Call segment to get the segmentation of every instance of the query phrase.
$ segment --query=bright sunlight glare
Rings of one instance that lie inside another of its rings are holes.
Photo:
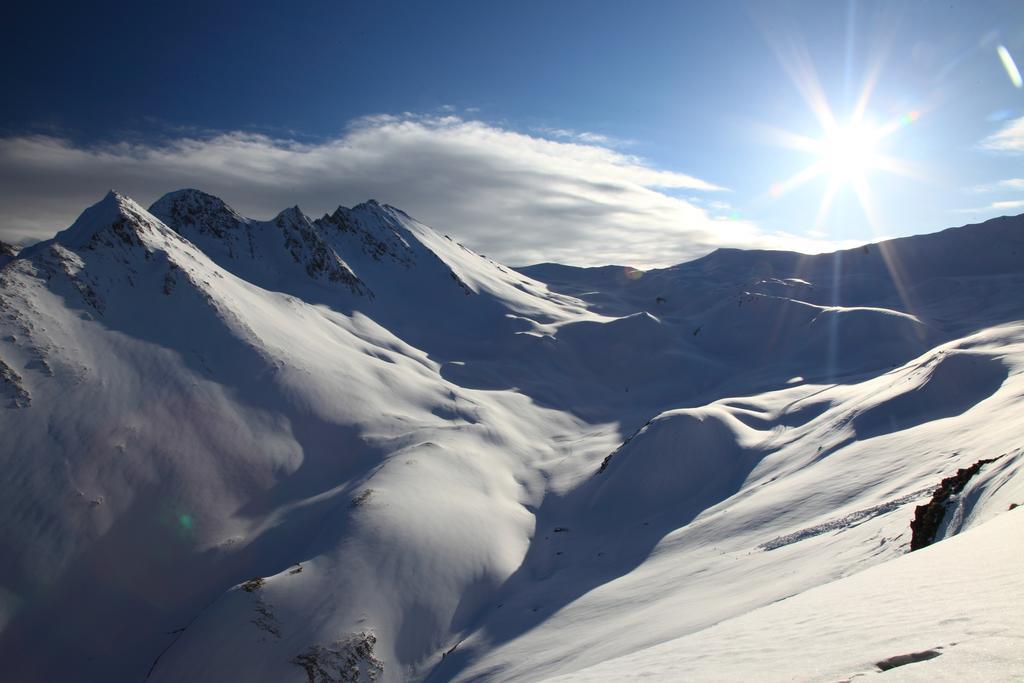
[[[853,123],[830,131],[820,141],[819,156],[824,165],[823,172],[831,177],[832,181],[846,183],[862,179],[874,168],[878,165],[878,153],[877,148],[880,137],[879,131],[869,126],[859,123]]]
[[[882,125],[874,125],[867,109],[871,80],[866,84],[856,107],[845,124],[840,124],[810,70],[801,71],[805,80],[801,85],[810,106],[820,122],[822,131],[817,138],[783,130],[773,129],[778,143],[805,153],[812,158],[812,163],[785,180],[771,186],[771,196],[778,197],[817,178],[823,178],[827,181],[815,222],[816,228],[820,227],[827,217],[834,199],[844,189],[853,190],[871,227],[877,232],[868,177],[876,170],[906,175],[917,175],[907,164],[886,154],[883,148],[887,138],[899,130],[917,121],[920,117],[920,111],[909,111]]]
[[[923,177],[923,172],[905,161],[890,155],[887,148],[893,137],[921,119],[921,110],[907,110],[891,118],[881,119],[874,117],[869,107],[871,96],[887,50],[879,50],[869,64],[855,98],[846,97],[848,108],[845,117],[838,117],[819,81],[815,65],[803,42],[783,32],[774,44],[780,61],[821,128],[815,136],[764,125],[775,144],[799,151],[807,155],[809,163],[785,179],[772,183],[769,193],[774,199],[819,179],[825,181],[813,228],[819,232],[825,229],[834,200],[841,194],[853,192],[863,212],[864,218],[875,234],[880,232],[876,218],[870,180],[876,171],[914,177]]]
[[[897,130],[914,122],[920,117],[917,111],[909,112],[882,126],[869,124],[865,116],[855,116],[844,125],[838,124],[828,109],[822,134],[817,138],[781,131],[780,140],[784,145],[801,150],[814,159],[812,163],[788,179],[772,186],[771,195],[778,197],[816,178],[825,178],[827,182],[816,220],[816,225],[821,225],[826,218],[837,194],[846,187],[855,193],[869,223],[875,228],[869,180],[871,172],[877,170],[910,175],[910,169],[900,161],[885,154],[883,148],[885,139]]]

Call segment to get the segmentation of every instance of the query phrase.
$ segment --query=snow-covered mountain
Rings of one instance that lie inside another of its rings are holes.
[[[984,580],[1001,581],[1005,601],[1024,597],[992,535],[1020,534],[1010,505],[1024,503],[1022,400],[1024,393],[1024,216],[825,255],[726,250],[666,270],[581,269],[549,264],[514,271],[474,252],[395,209],[372,201],[311,220],[296,206],[265,222],[243,217],[215,196],[183,189],[146,208],[112,192],[51,240],[0,257],[0,466],[0,676],[5,680],[299,681],[536,680],[557,676],[740,678],[759,668],[756,653],[740,659],[710,656],[718,633],[756,647],[757,630],[819,612],[821,603],[855,601],[871,575],[892,583],[889,594],[936,602],[936,592],[969,588],[956,580],[907,583],[931,558],[955,572],[974,555],[994,564]],[[920,641],[891,628],[875,645],[828,661],[778,648],[762,661],[783,679],[852,676]],[[1019,620],[950,609],[951,625],[921,647],[950,662],[960,653],[1011,653]],[[920,524],[936,540],[978,528],[907,558],[915,509],[932,501]],[[1008,655],[996,673],[1024,674],[1024,664]],[[807,629],[792,628],[781,642],[797,648]],[[853,615],[850,630],[873,623]]]

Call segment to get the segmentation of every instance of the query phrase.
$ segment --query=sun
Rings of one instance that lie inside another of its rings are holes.
[[[887,149],[891,137],[920,118],[920,111],[910,111],[882,123],[870,112],[869,103],[877,74],[876,68],[866,80],[853,106],[844,119],[837,116],[818,80],[812,62],[806,56],[798,56],[787,68],[805,101],[821,127],[816,134],[802,134],[776,128],[768,128],[775,144],[797,150],[807,155],[809,163],[787,179],[772,184],[770,194],[777,198],[814,180],[825,179],[824,187],[814,227],[821,230],[835,198],[842,192],[854,192],[871,228],[877,233],[878,226],[874,213],[871,184],[877,171],[912,176],[922,176],[921,172],[907,163],[889,155]]]
[[[914,110],[883,125],[874,125],[863,110],[858,110],[845,124],[839,124],[831,110],[823,101],[819,101],[819,119],[822,124],[822,131],[817,138],[778,130],[781,144],[804,152],[813,159],[811,163],[785,181],[772,185],[771,196],[778,197],[814,179],[825,177],[827,181],[816,218],[816,226],[820,225],[828,215],[832,202],[840,191],[853,190],[872,228],[876,227],[869,179],[875,171],[916,175],[907,164],[886,154],[884,148],[886,139],[901,128],[917,120],[920,114]]]
[[[850,184],[864,181],[869,173],[879,167],[881,162],[879,149],[880,135],[878,130],[862,123],[853,123],[830,130],[818,142],[818,154],[823,167],[823,173],[828,176],[833,183]]]

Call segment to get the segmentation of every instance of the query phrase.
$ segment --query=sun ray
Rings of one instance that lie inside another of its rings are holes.
[[[877,156],[875,167],[878,169],[890,173],[920,180],[924,180],[928,177],[926,171],[905,161],[889,155],[881,154]]]
[[[815,221],[815,229],[820,229],[824,222],[835,196],[840,188],[840,183],[834,178],[830,180],[825,192],[823,195]]]
[[[830,129],[836,126],[836,119],[819,80],[810,55],[805,45],[798,37],[790,35],[788,41],[771,41],[780,63],[823,129]]]
[[[771,195],[778,197],[818,177],[824,172],[825,166],[824,162],[819,162],[807,167],[783,182],[774,184],[771,189]]]
[[[859,123],[864,117],[880,71],[881,64],[877,60],[869,71],[850,116],[850,122]]]
[[[816,136],[763,126],[770,134],[771,143],[807,154],[811,162],[786,179],[773,183],[770,189],[771,197],[779,198],[819,178],[825,178],[814,224],[815,229],[821,229],[837,206],[840,195],[849,191],[860,205],[871,230],[877,235],[880,226],[871,187],[872,175],[883,173],[919,178],[924,176],[922,171],[888,153],[889,140],[920,119],[922,111],[915,109],[890,119],[874,116],[870,106],[889,56],[895,44],[896,34],[894,28],[883,20],[871,41],[859,82],[855,85],[852,79],[854,56],[851,52],[853,23],[848,26],[845,92],[840,117],[826,95],[806,42],[789,27],[776,25],[769,17],[764,20],[766,36],[784,70],[818,125],[819,130]]]
[[[879,231],[871,195],[870,189],[865,178],[860,177],[852,180],[850,184],[856,195],[870,227],[871,227],[873,234],[878,235]]]
[[[821,144],[819,140],[809,136],[796,133],[779,128],[764,126],[761,127],[768,136],[771,142],[778,146],[808,152],[815,152],[819,149]]]
[[[775,183],[771,188],[772,196],[779,197],[821,176],[829,177],[815,223],[818,228],[825,220],[837,194],[845,187],[849,187],[857,197],[873,230],[877,228],[868,180],[872,172],[879,171],[912,177],[922,177],[923,173],[909,164],[883,152],[881,148],[884,140],[920,118],[919,111],[911,111],[882,125],[872,125],[867,113],[867,100],[874,85],[864,87],[854,113],[843,125],[835,123],[835,119],[826,117],[820,137],[813,137],[779,129],[770,129],[777,144],[804,152],[817,158],[814,162],[784,181]]]

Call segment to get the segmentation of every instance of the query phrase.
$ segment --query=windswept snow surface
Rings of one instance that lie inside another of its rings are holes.
[[[112,192],[53,239],[8,255],[0,270],[0,558],[0,678],[7,680],[295,681],[536,680],[562,675],[638,676],[647,652],[655,676],[745,677],[768,669],[816,678],[820,669],[801,653],[802,625],[761,644],[756,630],[788,619],[784,605],[821,614],[833,590],[848,602],[874,569],[901,596],[935,602],[936,581],[911,581],[926,559],[907,558],[912,514],[946,475],[992,457],[953,502],[940,536],[964,535],[920,552],[956,572],[963,555],[992,551],[981,579],[1019,592],[1004,550],[992,550],[990,528],[1020,539],[1019,513],[1001,514],[1024,499],[1021,404],[1024,387],[1024,221],[1019,216],[824,256],[726,250],[660,272],[542,265],[517,271],[489,260],[395,209],[372,201],[313,220],[294,207],[265,222],[242,217],[215,196],[183,189],[146,208]],[[952,644],[879,631],[870,648],[851,637],[834,675],[854,675],[874,660]],[[717,628],[747,643],[748,656],[724,664]],[[846,611],[849,632],[872,628],[875,611]],[[984,622],[998,640],[1013,631],[998,613]],[[1019,673],[1019,662],[999,659],[985,672]],[[897,673],[951,661],[946,648],[940,657],[895,669]],[[943,612],[933,603],[919,623]]]
[[[551,683],[618,681],[636,679],[703,681],[740,680],[781,681],[835,681],[887,673],[886,680],[922,681],[1019,680],[1024,676],[1024,611],[1024,573],[1019,570],[1024,551],[1024,508],[989,521],[956,538],[822,586],[718,624],[711,628],[555,679]]]

